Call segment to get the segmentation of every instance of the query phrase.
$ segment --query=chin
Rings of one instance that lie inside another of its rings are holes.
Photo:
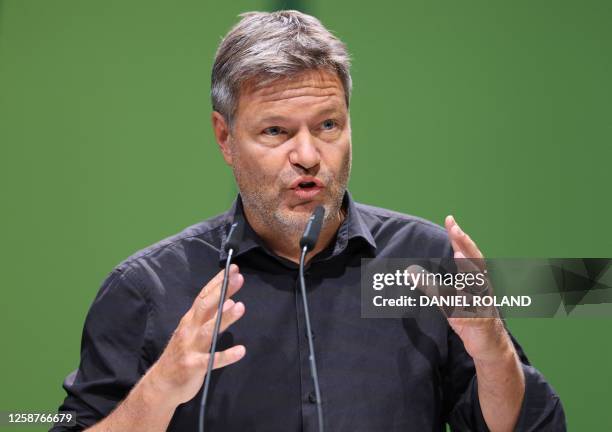
[[[315,206],[310,209],[304,206],[299,209],[284,209],[276,211],[274,215],[277,223],[279,223],[285,230],[294,231],[302,231],[305,227],[308,220]]]

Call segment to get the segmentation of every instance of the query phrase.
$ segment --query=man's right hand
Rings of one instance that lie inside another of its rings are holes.
[[[213,332],[224,273],[223,269],[203,288],[196,298],[191,307],[181,319],[168,344],[160,357],[147,373],[147,377],[153,386],[163,392],[175,406],[191,400],[201,388],[208,365]],[[224,301],[223,314],[220,329],[221,333],[244,315],[245,307],[243,303],[234,301],[229,298],[243,286],[244,278],[239,272],[238,265],[232,264],[230,267],[227,294],[228,299]],[[213,369],[224,367],[238,361],[244,356],[246,351],[244,345],[236,345],[224,351],[216,352]]]
[[[210,348],[224,271],[221,271],[201,290],[191,307],[181,319],[168,344],[159,358],[112,413],[101,421],[86,431],[91,432],[116,432],[129,430],[135,432],[159,432],[166,431],[177,406],[194,398],[201,388],[208,365]],[[231,264],[227,294],[228,299],[224,302],[223,313],[220,329],[222,332],[243,316],[246,307],[240,302],[236,303],[229,298],[242,287],[244,280],[236,265]],[[216,353],[213,368],[219,368],[237,362],[245,355],[245,346],[238,345]]]

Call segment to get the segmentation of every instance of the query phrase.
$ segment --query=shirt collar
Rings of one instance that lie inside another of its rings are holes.
[[[360,238],[364,240],[372,249],[376,249],[376,243],[370,231],[348,189],[343,196],[343,207],[347,210],[346,217],[337,232],[333,249],[332,256],[337,255],[344,251],[351,240]],[[235,218],[239,215],[245,221],[244,236],[238,252],[235,256],[239,256],[255,248],[261,248],[270,255],[274,255],[268,248],[263,241],[246,220],[244,213],[243,203],[239,193],[227,213],[228,219],[223,228],[221,245],[219,258],[221,263],[227,259],[227,253],[225,250],[225,246],[230,225]]]

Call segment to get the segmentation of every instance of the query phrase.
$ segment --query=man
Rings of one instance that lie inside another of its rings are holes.
[[[351,130],[349,108],[351,85],[348,55],[344,45],[312,17],[292,10],[272,13],[247,13],[221,42],[212,71],[213,130],[224,159],[233,171],[240,193],[232,209],[135,254],[119,265],[105,280],[89,312],[84,328],[80,366],[63,383],[68,395],[60,410],[76,410],[78,426],[73,429],[57,426],[52,430],[131,431],[195,430],[222,277],[221,269],[227,257],[223,247],[230,222],[242,215],[247,222],[245,236],[231,269],[219,343],[207,406],[206,429],[221,431],[317,431],[317,420],[303,310],[297,282],[300,237],[315,206],[323,205],[326,214],[317,247],[307,256],[308,297],[326,428],[330,431],[408,431],[443,430],[446,422],[456,430],[565,430],[565,419],[558,396],[531,365],[499,319],[449,319],[438,313],[412,319],[360,319],[360,261],[368,257],[483,257],[474,243],[449,216],[445,230],[422,219],[356,203],[346,189],[351,168]]]

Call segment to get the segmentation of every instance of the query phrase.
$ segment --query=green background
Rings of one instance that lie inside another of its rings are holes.
[[[0,145],[2,301],[1,306],[2,353],[0,410],[54,411],[63,399],[62,380],[78,364],[81,329],[88,308],[106,274],[120,261],[137,250],[227,208],[236,194],[233,178],[217,150],[210,126],[209,75],[216,44],[244,10],[274,10],[274,2],[24,0],[0,2]],[[456,1],[362,2],[318,0],[303,5],[346,42],[353,57],[354,91],[351,108],[354,160],[350,189],[358,201],[419,215],[439,223],[451,212],[489,257],[612,257],[611,212],[612,62],[612,3],[605,1]],[[512,320],[509,325],[529,356],[561,395],[571,430],[612,430],[610,319]]]

